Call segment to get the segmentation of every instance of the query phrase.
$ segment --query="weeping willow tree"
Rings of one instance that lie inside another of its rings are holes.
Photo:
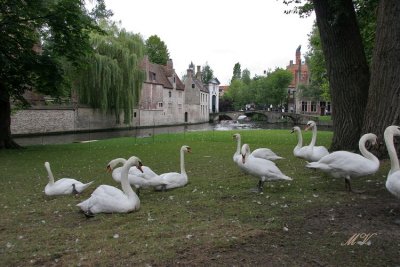
[[[87,104],[106,113],[114,113],[119,124],[121,112],[124,116],[123,122],[127,124],[131,122],[132,114],[133,109],[137,106],[140,94],[140,90],[146,74],[138,67],[144,53],[144,41],[140,35],[127,32],[123,29],[119,29],[117,25],[113,24],[107,24],[104,22],[102,26],[107,34],[101,34],[93,33],[91,36],[91,43],[95,52],[92,56],[88,58],[88,64],[79,72],[79,76],[77,80],[77,89],[80,103]]]

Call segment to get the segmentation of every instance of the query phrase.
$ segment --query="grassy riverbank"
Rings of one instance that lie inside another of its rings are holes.
[[[380,169],[376,175],[353,180],[353,188],[367,190],[366,194],[350,194],[344,191],[344,182],[305,168],[305,161],[293,157],[292,150],[298,140],[286,130],[255,130],[251,131],[240,131],[243,142],[249,143],[251,148],[268,147],[286,159],[276,162],[282,171],[293,178],[292,182],[267,183],[263,194],[256,194],[248,191],[258,183],[255,178],[242,174],[234,164],[232,158],[237,145],[232,139],[233,131],[192,132],[181,134],[168,134],[139,139],[131,138],[119,138],[94,142],[60,145],[30,146],[22,150],[0,151],[0,211],[0,258],[3,266],[58,265],[108,266],[175,265],[215,265],[366,266],[400,265],[400,227],[392,222],[400,215],[399,202],[386,191],[384,183],[389,167],[389,161],[382,162]],[[186,187],[164,192],[141,190],[141,209],[137,212],[126,214],[101,214],[87,220],[75,205],[86,198],[99,184],[109,184],[119,187],[105,171],[106,163],[113,158],[135,155],[158,173],[179,170],[179,150],[182,144],[190,145],[194,153],[185,155],[186,168],[190,182]],[[82,181],[95,180],[94,186],[80,196],[46,197],[43,192],[48,179],[44,166],[44,161],[50,161],[55,178],[68,177],[77,178]],[[371,237],[369,245],[341,245],[356,233],[378,233]],[[329,146],[332,132],[319,132],[317,144]],[[311,133],[307,132],[303,136],[307,144],[311,138]]]

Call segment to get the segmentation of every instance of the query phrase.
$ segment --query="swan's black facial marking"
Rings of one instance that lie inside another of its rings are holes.
[[[72,193],[76,195],[80,193],[76,190],[75,184],[72,184],[72,188],[73,187]]]
[[[140,162],[142,161],[139,161],[137,166],[135,167],[138,169],[143,173],[142,166],[144,165]]]
[[[111,171],[112,173],[112,169],[110,165],[107,165],[106,170],[106,172],[110,173]]]

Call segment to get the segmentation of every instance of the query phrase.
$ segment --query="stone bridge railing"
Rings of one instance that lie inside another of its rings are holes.
[[[246,111],[236,111],[226,112],[214,113],[210,114],[210,121],[231,120],[238,120],[239,116],[244,115],[251,117],[257,114],[263,115],[266,119],[266,121],[271,123],[275,123],[279,121],[283,118],[289,119],[295,124],[306,124],[310,120],[318,121],[318,118],[319,117],[305,114],[294,113],[288,112],[280,112],[261,110],[248,110]]]

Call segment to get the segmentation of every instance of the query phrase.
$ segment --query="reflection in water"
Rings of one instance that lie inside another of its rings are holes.
[[[219,123],[209,123],[190,125],[173,126],[165,127],[143,128],[133,128],[125,130],[117,130],[96,132],[78,133],[72,133],[64,134],[35,136],[19,137],[14,137],[15,141],[22,146],[42,144],[42,145],[49,144],[57,144],[79,142],[91,140],[97,140],[120,137],[134,137],[139,138],[152,136],[157,134],[174,133],[193,131],[201,131],[214,130],[218,131],[231,130],[271,129],[290,129],[294,126],[290,123],[268,124],[269,123],[259,121],[255,122],[249,121],[222,121]],[[319,129],[324,130],[324,129],[319,127]]]

